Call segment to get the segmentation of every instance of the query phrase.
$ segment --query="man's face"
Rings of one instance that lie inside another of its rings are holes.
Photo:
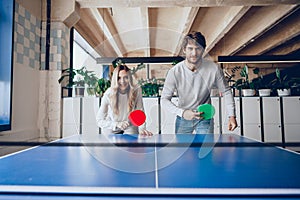
[[[201,59],[204,52],[204,48],[200,45],[197,44],[197,43],[189,41],[187,45],[184,50],[185,56],[186,54],[186,59],[189,63],[193,64],[197,64]]]

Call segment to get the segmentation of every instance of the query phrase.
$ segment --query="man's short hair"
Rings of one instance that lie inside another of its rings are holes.
[[[205,49],[206,47],[206,42],[205,38],[202,34],[201,32],[192,31],[192,32],[186,35],[183,41],[182,47],[185,48],[187,46],[188,42],[192,40],[193,41],[197,43],[197,44],[201,46]]]

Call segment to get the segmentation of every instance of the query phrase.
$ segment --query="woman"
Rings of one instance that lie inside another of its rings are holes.
[[[130,69],[125,65],[120,64],[116,67],[113,73],[111,83],[111,87],[105,92],[101,102],[101,105],[96,117],[97,125],[103,129],[107,129],[104,131],[117,134],[123,133],[134,134],[151,135],[153,134],[145,129],[145,123],[139,127],[133,126],[128,120],[128,116],[131,111],[139,109],[140,110],[144,110],[142,98],[142,93],[141,88],[133,84],[132,74],[131,76]]]

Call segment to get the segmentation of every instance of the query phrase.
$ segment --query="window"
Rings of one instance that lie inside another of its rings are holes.
[[[11,129],[11,115],[12,93],[12,71],[13,41],[13,25],[14,19],[13,21],[14,11],[14,0],[0,0],[1,4],[0,11],[0,53],[0,95],[1,93],[0,100],[0,131],[5,131]]]

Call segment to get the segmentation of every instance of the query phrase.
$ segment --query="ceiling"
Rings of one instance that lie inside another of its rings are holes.
[[[249,55],[300,55],[300,0],[294,0],[184,0],[83,0],[76,0],[80,8],[80,19],[74,26],[76,30],[80,33],[101,57],[153,57],[176,56],[182,55],[180,46],[183,36],[191,31],[201,31],[206,38],[207,42],[206,54],[216,61],[218,56]]]

